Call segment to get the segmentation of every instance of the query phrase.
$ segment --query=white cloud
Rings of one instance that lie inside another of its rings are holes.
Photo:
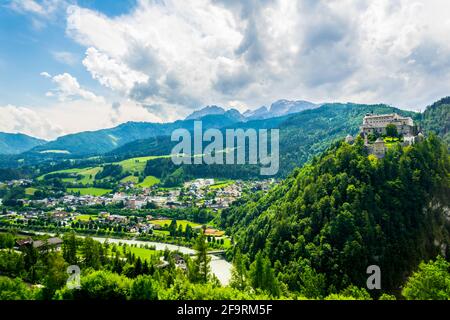
[[[13,0],[11,3],[10,7],[14,10],[20,12],[28,12],[41,15],[44,15],[46,11],[44,7],[40,4],[37,2],[33,0]]]
[[[51,75],[47,72],[41,72],[40,75],[46,78],[51,78]]]
[[[63,73],[52,77],[52,82],[58,86],[45,94],[48,97],[58,96],[59,101],[65,101],[73,99],[84,99],[90,101],[99,102],[103,102],[105,98],[97,96],[93,93],[89,91],[82,88],[81,87],[76,78],[67,73]],[[41,75],[48,78],[50,75],[47,73],[41,73]]]
[[[127,93],[132,89],[135,84],[144,83],[148,80],[148,76],[138,71],[132,70],[122,63],[117,62],[106,55],[91,47],[86,51],[86,57],[83,61],[83,64],[92,75],[93,78],[97,80],[103,85],[119,92]]]
[[[55,137],[62,133],[62,129],[49,120],[38,112],[36,112],[29,108],[10,105],[0,106],[0,126],[3,132],[18,133],[24,133],[36,137],[50,139]]]
[[[78,59],[76,55],[70,52],[64,51],[53,51],[51,53],[55,60],[64,64],[66,64],[72,66],[76,64]]]
[[[9,7],[13,10],[20,13],[24,14],[28,13],[47,18],[54,13],[60,8],[67,5],[65,0],[11,0]]]
[[[156,110],[147,109],[140,104],[130,101],[123,101],[114,105],[104,102],[90,102],[88,103],[84,100],[69,100],[71,101],[59,102],[49,106],[35,107],[21,107],[10,105],[0,106],[0,127],[2,132],[23,133],[36,137],[52,140],[62,135],[84,131],[97,130],[116,126],[124,122],[133,121],[163,122],[164,119],[160,117],[160,113]]]
[[[232,100],[254,107],[281,98],[295,99],[299,98],[323,101],[384,102],[406,107],[422,106],[448,93],[450,77],[450,44],[447,40],[450,29],[450,20],[445,13],[450,9],[450,2],[443,0],[316,1],[310,0],[295,1],[287,0],[242,1],[232,0],[195,0],[187,2],[182,0],[150,1],[141,0],[136,9],[125,15],[109,17],[95,11],[73,6],[67,9],[67,34],[88,49],[83,63],[92,76],[103,85],[142,103],[183,110],[211,103],[227,105]]]
[[[217,71],[222,65],[229,69],[235,67],[227,65],[226,61],[234,61],[234,51],[242,40],[242,35],[236,30],[235,21],[230,11],[203,0],[197,0],[189,3],[167,1],[164,5],[142,1],[139,8],[130,15],[110,18],[93,11],[73,6],[68,8],[68,19],[67,32],[80,43],[88,47],[86,57],[83,63],[94,78],[104,85],[120,92],[129,93],[134,99],[147,104],[162,104],[168,107],[178,108],[183,107],[198,107],[205,99],[205,92],[213,102],[219,98],[212,88],[218,76]]]

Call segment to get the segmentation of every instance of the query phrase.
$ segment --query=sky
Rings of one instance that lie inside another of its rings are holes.
[[[318,102],[384,103],[410,110],[421,110],[438,99],[450,95],[450,0],[217,0],[0,0],[0,132],[19,132],[46,139],[53,139],[64,134],[110,127],[129,121],[167,122],[182,118],[206,105],[218,105],[243,111],[269,105],[278,99],[303,100]]]

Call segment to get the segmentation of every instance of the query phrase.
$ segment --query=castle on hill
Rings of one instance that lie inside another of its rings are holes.
[[[411,145],[415,143],[418,139],[422,137],[421,133],[417,134],[417,129],[411,117],[403,117],[395,113],[391,114],[382,114],[380,115],[368,114],[364,117],[362,126],[360,128],[360,135],[364,140],[364,144],[371,154],[373,154],[379,158],[384,158],[387,148],[385,139],[390,139],[390,141],[399,143],[403,146]],[[353,143],[353,137],[349,135],[345,138],[347,143]]]
[[[363,120],[363,125],[359,128],[361,128],[361,132],[365,135],[373,134],[386,135],[386,127],[391,124],[396,126],[398,134],[405,136],[410,136],[414,135],[414,125],[413,121],[411,117],[402,117],[395,113],[393,114],[376,115],[370,114],[366,115]]]

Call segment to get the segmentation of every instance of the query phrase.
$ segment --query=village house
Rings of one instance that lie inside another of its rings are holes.
[[[39,240],[35,241],[31,238],[24,239],[18,240],[16,241],[17,249],[22,250],[26,248],[27,246],[31,246],[32,245],[34,249],[43,250],[46,244],[49,249],[58,250],[56,251],[60,250],[63,240],[59,238],[55,237],[54,237],[43,241],[44,240]]]

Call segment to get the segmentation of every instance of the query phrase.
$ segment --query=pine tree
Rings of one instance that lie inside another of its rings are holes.
[[[261,289],[269,293],[274,296],[279,296],[280,292],[278,281],[275,276],[274,271],[271,266],[270,261],[266,256],[265,258],[260,250],[255,257],[255,261],[251,264],[250,269],[250,277],[251,283],[254,288]]]
[[[241,254],[241,252],[239,248],[237,248],[237,249],[234,256],[233,263],[232,276],[230,284],[230,286],[239,290],[245,290],[248,285],[248,272],[246,268],[246,261],[245,257]]]
[[[206,283],[209,278],[210,269],[209,264],[211,258],[209,257],[207,252],[208,246],[205,240],[205,236],[203,231],[200,231],[195,244],[194,248],[197,252],[193,264],[193,279],[195,282]]]
[[[134,270],[134,274],[136,278],[137,276],[142,274],[142,262],[140,258],[141,257],[138,257],[135,263]]]
[[[72,232],[66,236],[65,235],[63,244],[62,248],[63,252],[63,257],[65,261],[72,265],[76,265],[78,263],[77,254],[77,241],[75,235],[76,234]]]

